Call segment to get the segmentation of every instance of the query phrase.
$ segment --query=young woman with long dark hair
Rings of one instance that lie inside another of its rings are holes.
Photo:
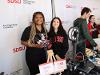
[[[21,40],[21,44],[22,44],[26,46],[26,62],[30,71],[30,75],[35,75],[39,73],[39,70],[38,65],[46,62],[46,53],[43,47],[43,45],[39,44],[38,45],[38,40],[41,39],[41,36],[39,35],[43,34],[47,36],[47,34],[45,26],[45,20],[44,16],[42,12],[36,12],[33,14],[32,23],[30,26],[26,27],[22,35]]]
[[[54,17],[51,22],[50,27],[50,29],[48,33],[48,37],[51,42],[52,45],[51,48],[53,50],[54,54],[57,59],[61,59],[65,58],[65,55],[68,50],[69,46],[68,41],[68,37],[65,30],[64,29],[62,25],[62,23],[59,17]]]

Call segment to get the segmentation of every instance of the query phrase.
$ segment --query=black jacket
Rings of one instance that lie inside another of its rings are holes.
[[[65,31],[61,31],[56,33],[54,32],[49,32],[48,34],[48,38],[51,42],[52,45],[51,48],[53,50],[55,55],[57,54],[58,55],[62,58],[65,58],[65,55],[69,47],[68,41],[68,37]]]

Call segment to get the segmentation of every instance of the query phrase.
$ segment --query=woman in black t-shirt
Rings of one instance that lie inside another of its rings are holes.
[[[36,12],[33,14],[32,25],[27,27],[26,28],[23,33],[21,39],[21,44],[22,44],[26,46],[26,62],[30,71],[30,75],[34,75],[40,72],[39,71],[38,65],[46,62],[46,51],[44,49],[43,44],[42,46],[39,42],[38,44],[39,39],[40,41],[42,37],[41,38],[41,34],[46,35],[45,23],[45,19],[43,13],[41,12]]]

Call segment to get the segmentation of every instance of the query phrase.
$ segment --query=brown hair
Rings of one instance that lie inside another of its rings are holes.
[[[87,7],[84,7],[81,12],[81,16],[85,13],[87,13],[91,12],[91,9]]]
[[[45,24],[45,20],[44,16],[42,12],[35,12],[33,15],[31,27],[30,35],[29,39],[29,43],[35,42],[33,41],[36,34],[35,19],[36,15],[38,14],[42,15],[43,19],[42,29],[43,28],[47,37],[47,33]]]

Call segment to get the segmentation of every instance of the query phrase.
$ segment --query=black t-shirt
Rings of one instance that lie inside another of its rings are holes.
[[[46,57],[47,59],[46,52],[44,49],[44,48],[28,47],[26,47],[26,50],[25,55],[26,61],[30,71],[31,72],[35,75],[35,74],[39,73],[39,69],[38,65],[46,62],[47,61]],[[22,35],[21,40],[22,41],[28,41],[30,36],[31,26],[27,26],[29,27],[26,27]],[[40,39],[41,39],[39,36],[39,35],[44,33],[44,30],[41,31],[41,32],[36,29],[36,33],[35,38]],[[35,43],[37,43],[36,41]]]
[[[27,26],[29,27],[26,27],[22,35],[21,40],[22,41],[28,41],[30,36],[31,26]],[[41,34],[45,34],[45,31],[43,29],[40,33],[40,31],[36,29],[36,33],[35,38],[40,39],[42,38],[38,36]],[[31,50],[34,49],[34,51],[39,52],[36,50],[40,48],[31,47],[27,47],[27,50]],[[36,44],[38,40],[36,40],[35,42]],[[35,39],[34,38],[34,40],[35,40]]]
[[[31,29],[31,26],[27,26],[29,27],[26,27],[22,35],[21,39],[22,41],[26,41],[29,40],[30,33]]]

